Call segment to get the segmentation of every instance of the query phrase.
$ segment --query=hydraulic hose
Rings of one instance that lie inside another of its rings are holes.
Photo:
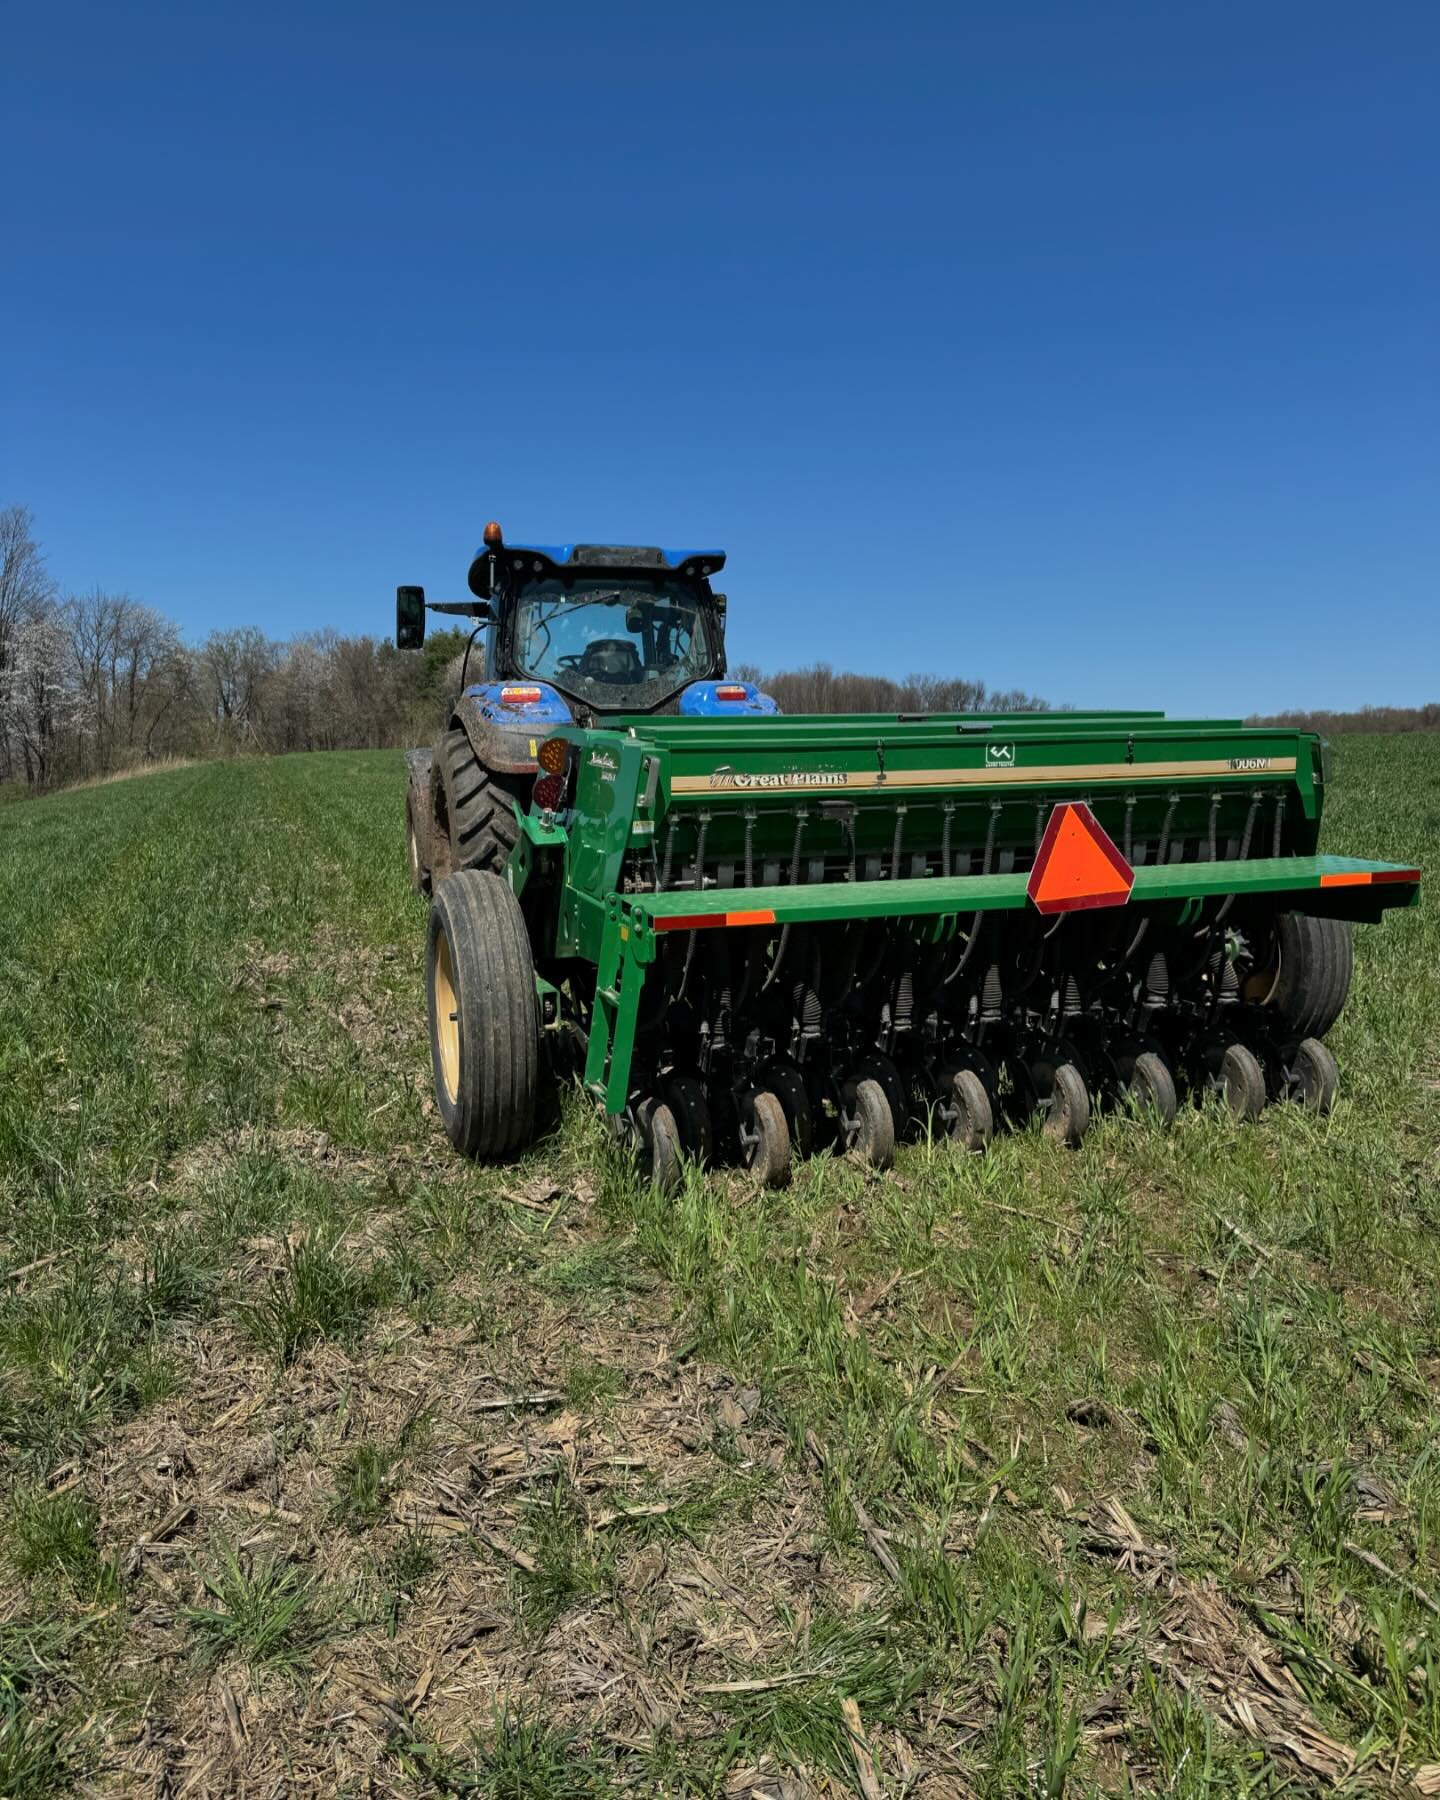
[[[979,937],[983,914],[978,909],[973,916],[971,927],[965,946],[953,970],[943,979],[942,986],[947,987],[953,984],[968,965]],[[1001,804],[997,799],[990,802],[990,817],[983,854],[981,873],[986,876],[990,873],[996,830]]]
[[[790,886],[798,883],[803,835],[809,819],[808,811],[802,808],[796,811],[796,825],[790,870]],[[788,948],[792,925],[787,921],[782,929],[774,961],[761,990],[762,994],[768,991],[774,984],[782,969]]]

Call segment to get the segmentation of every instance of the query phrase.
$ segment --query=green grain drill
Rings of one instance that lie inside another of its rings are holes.
[[[1039,1115],[1047,1134],[1077,1144],[1098,1107],[1137,1103],[1169,1121],[1181,1094],[1217,1093],[1244,1118],[1285,1097],[1324,1111],[1336,1093],[1336,1064],[1322,1040],[1341,1012],[1352,974],[1350,925],[1417,902],[1419,870],[1320,854],[1326,748],[1314,734],[1144,713],[782,716],[750,684],[724,682],[722,553],[599,546],[509,546],[492,525],[470,571],[473,599],[444,608],[479,619],[487,678],[466,687],[433,754],[412,753],[407,830],[415,885],[432,894],[426,974],[437,1101],[452,1143],[471,1156],[508,1156],[533,1135],[541,1073],[568,1058],[660,1184],[673,1185],[684,1157],[739,1161],[769,1184],[786,1180],[794,1158],[829,1143],[884,1166],[898,1138],[929,1119],[967,1149],[982,1150],[997,1129]],[[424,593],[400,589],[398,641],[423,640]]]

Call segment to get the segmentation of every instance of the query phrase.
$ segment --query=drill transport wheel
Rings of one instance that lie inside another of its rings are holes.
[[[968,1066],[942,1072],[941,1092],[936,1111],[954,1143],[966,1152],[981,1153],[987,1149],[994,1135],[995,1121],[990,1095],[981,1077]]]
[[[840,1093],[840,1121],[843,1146],[877,1169],[888,1168],[893,1158],[895,1143],[894,1116],[890,1100],[880,1082],[871,1076],[852,1077],[842,1085]]]
[[[1127,1091],[1141,1111],[1165,1128],[1173,1124],[1178,1110],[1177,1094],[1174,1079],[1163,1057],[1157,1051],[1145,1050],[1136,1056],[1128,1078]]]
[[[1263,1068],[1251,1050],[1240,1042],[1232,1042],[1226,1048],[1220,1061],[1217,1084],[1228,1106],[1238,1119],[1247,1122],[1257,1120],[1266,1102],[1267,1094]]]
[[[1037,1065],[1035,1072],[1045,1135],[1069,1148],[1078,1148],[1090,1124],[1091,1110],[1088,1088],[1080,1071],[1072,1062],[1062,1062],[1049,1067]]]
[[[746,1167],[762,1186],[778,1188],[789,1182],[791,1171],[791,1140],[784,1110],[777,1095],[765,1090],[751,1090],[741,1095],[739,1101],[739,1134],[742,1156]]]
[[[1322,1038],[1334,1024],[1345,1004],[1353,973],[1353,947],[1350,924],[1342,920],[1286,912],[1276,922],[1271,968],[1256,978],[1256,988],[1261,991],[1268,980],[1268,992],[1259,991],[1254,995],[1277,1013],[1290,1031],[1300,1038]]]
[[[504,881],[488,873],[466,870],[443,885],[432,901],[427,939],[426,982],[435,1093],[444,1128],[456,1149],[473,1158],[511,1155],[530,1141],[534,1131],[540,1060],[540,1034],[531,946],[517,899]]]
[[[1339,1075],[1335,1058],[1325,1045],[1315,1038],[1306,1038],[1297,1046],[1289,1065],[1289,1094],[1308,1110],[1324,1116],[1331,1110],[1338,1088]]]

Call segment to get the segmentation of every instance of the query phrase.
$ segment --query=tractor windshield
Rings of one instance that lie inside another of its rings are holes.
[[[556,575],[529,582],[520,593],[515,610],[514,662],[518,672],[548,682],[599,711],[652,710],[689,683],[710,673],[715,658],[707,606],[696,586],[673,577],[626,575]]]

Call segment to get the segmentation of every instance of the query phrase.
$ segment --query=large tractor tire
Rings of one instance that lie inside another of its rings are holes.
[[[427,995],[436,1099],[446,1131],[455,1148],[471,1158],[495,1158],[512,1154],[529,1142],[534,1132],[540,1061],[540,1027],[531,946],[517,899],[500,876],[468,869],[439,884],[431,907],[427,944]]]
[[[1346,921],[1287,912],[1278,918],[1272,955],[1271,984],[1264,1002],[1276,1012],[1293,1038],[1323,1038],[1339,1017],[1349,991],[1353,969],[1353,949],[1350,927]]]
[[[479,761],[465,731],[457,726],[447,731],[442,741],[440,771],[448,828],[448,869],[451,874],[464,870],[480,870],[499,874],[521,835],[515,805],[520,801],[523,778],[504,777],[486,769]]]

